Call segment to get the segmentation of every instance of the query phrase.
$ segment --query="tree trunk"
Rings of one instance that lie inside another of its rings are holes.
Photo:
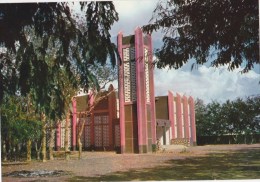
[[[37,160],[40,160],[41,147],[41,145],[39,149],[38,147],[37,140],[35,143],[35,147],[37,155]]]
[[[254,142],[254,136],[255,135],[251,134],[251,144],[255,143]]]
[[[54,132],[55,128],[51,127],[50,132],[51,132],[50,135],[49,150],[49,154],[50,160],[54,160],[53,154],[54,140]]]
[[[3,140],[3,150],[2,148],[3,154],[3,161],[7,161],[7,155],[6,146],[6,142],[7,141]],[[2,112],[0,107],[0,123],[2,123],[1,119],[2,117],[1,112]]]
[[[16,162],[17,155],[16,150],[16,146],[17,145],[13,144],[13,151],[14,161]]]
[[[17,154],[18,160],[19,162],[21,157],[21,152],[22,144],[20,143],[18,143],[17,148],[17,152],[18,156]]]
[[[31,161],[31,143],[32,143],[30,139],[27,141],[27,161]]]
[[[8,135],[8,140],[7,145],[8,143],[7,157],[8,160],[12,160],[12,146],[11,137],[12,136]]]
[[[80,137],[78,135],[78,140],[77,138],[79,150],[78,156],[78,159],[81,159],[82,151],[82,145]]]
[[[3,142],[3,150],[2,148],[3,154],[3,161],[7,161],[7,156],[6,143],[4,139]]]
[[[82,147],[81,138],[83,131],[85,123],[85,119],[84,118],[82,122],[82,119],[80,123],[79,121],[79,132],[77,136],[78,147],[79,147],[78,159],[81,159],[82,153]]]
[[[44,115],[43,120],[42,135],[42,161],[45,162],[46,162],[46,123],[45,119],[46,119]]]
[[[69,145],[68,140],[69,140],[68,136],[69,128],[68,130],[69,120],[69,116],[70,118],[69,111],[66,117],[65,126],[65,139],[64,143],[65,147],[65,159],[68,160],[70,159],[69,152],[69,148],[68,143]]]

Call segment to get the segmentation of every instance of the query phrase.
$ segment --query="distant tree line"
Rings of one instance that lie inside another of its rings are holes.
[[[40,115],[35,112],[35,107],[32,102],[29,96],[27,97],[9,96],[11,97],[4,97],[4,104],[1,105],[2,109],[1,118],[1,126],[2,148],[2,161],[11,160],[19,160],[19,158],[25,158],[26,154],[26,151],[28,151],[27,160],[31,160],[31,148],[32,143],[39,158],[40,152],[39,147],[40,149],[40,139],[42,135],[41,132],[42,123],[40,120]]]
[[[255,96],[253,97],[249,97],[245,99],[238,98],[233,101],[228,100],[224,103],[221,103],[214,101],[208,104],[204,104],[202,100],[198,99],[196,101],[196,123],[198,140],[203,138],[204,142],[201,143],[220,143],[221,138],[227,138],[223,142],[234,143],[252,143],[258,141],[253,137],[260,134],[260,96]],[[208,141],[204,141],[207,139],[208,137]],[[200,143],[200,141],[197,142]]]

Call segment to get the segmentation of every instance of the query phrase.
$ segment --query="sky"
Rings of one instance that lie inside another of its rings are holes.
[[[213,101],[224,102],[227,100],[233,100],[239,97],[244,98],[248,96],[256,95],[260,94],[260,65],[256,65],[255,69],[245,74],[240,74],[241,68],[232,71],[228,71],[226,66],[222,66],[218,68],[210,67],[206,65],[199,66],[198,68],[191,71],[191,61],[178,70],[165,68],[166,69],[155,69],[155,96],[167,95],[169,89],[174,93],[178,92],[183,95],[192,96],[196,99],[198,98],[202,99],[205,103],[209,103]],[[115,40],[119,31],[123,31],[123,36],[133,34],[136,27],[148,24],[152,16],[152,13],[156,6],[158,0],[118,0],[114,2],[116,10],[119,14],[119,21],[114,24],[111,31],[112,38]],[[162,32],[157,32],[152,34],[153,44],[154,48],[159,48],[162,44]]]

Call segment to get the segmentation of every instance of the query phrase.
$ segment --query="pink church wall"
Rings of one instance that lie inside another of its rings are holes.
[[[172,136],[172,138],[175,138],[175,127],[174,112],[174,97],[172,92],[170,91],[168,91],[168,106],[169,118],[171,126]]]
[[[194,99],[191,97],[189,97],[190,112],[191,132],[191,138],[194,146],[195,145],[196,145],[197,140],[196,139],[196,130],[195,115],[195,110]]]
[[[195,114],[193,98],[189,96],[189,100],[186,96],[182,96],[179,94],[177,92],[175,97],[172,92],[168,90],[168,96],[162,96],[156,97],[157,101],[156,103],[157,113],[157,135],[158,139],[167,145],[167,142],[165,143],[165,137],[170,137],[166,139],[166,141],[170,140],[172,144],[184,145],[188,146],[192,145],[196,145],[196,133],[195,118]],[[162,125],[162,121],[166,122]],[[171,135],[167,134],[171,131]],[[176,106],[176,112],[174,111]]]
[[[122,40],[123,36],[122,32],[119,32],[117,40],[118,48],[118,50],[121,60],[122,61],[118,63],[119,67],[120,67],[119,72],[119,85],[121,85],[121,87],[119,87],[119,98],[123,98],[119,100],[119,107],[120,111],[119,115],[120,119],[120,137],[121,149],[121,153],[124,153],[125,149],[125,124],[124,120],[125,116],[124,105],[124,93],[123,86],[124,82],[123,77],[124,73],[123,68],[123,59],[122,44]]]
[[[184,134],[185,139],[186,138],[190,138],[189,122],[188,117],[188,101],[186,96],[183,96],[183,112],[184,118],[183,116],[184,122],[184,132],[185,130]]]
[[[149,59],[149,63],[150,75],[149,73],[150,79],[150,93],[151,111],[151,120],[152,138],[152,144],[156,144],[156,124],[155,107],[155,102],[154,79],[154,73],[153,56],[153,52],[152,39],[150,33],[148,36],[147,34],[148,40],[148,49]]]
[[[143,37],[141,29],[138,26],[135,31],[135,50],[136,70],[136,80],[137,88],[136,86],[137,92],[137,111],[138,131],[138,146],[146,144],[145,140],[146,136],[146,122],[143,121],[147,121],[146,120],[144,111],[146,110],[145,100],[144,90],[145,92],[145,87],[144,68],[144,60],[143,41]]]
[[[181,97],[177,92],[176,97],[176,117],[178,122],[177,125],[177,138],[182,138],[183,134],[182,125],[183,119],[182,115],[182,111],[181,107],[182,107],[181,101]]]

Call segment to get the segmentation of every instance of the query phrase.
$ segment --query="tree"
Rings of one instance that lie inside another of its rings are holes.
[[[143,27],[144,31],[149,33],[163,28],[164,35],[163,40],[163,46],[154,52],[158,58],[157,67],[162,68],[168,66],[177,69],[187,62],[190,59],[195,58],[197,64],[203,64],[210,60],[212,66],[216,66],[228,64],[230,71],[245,64],[243,71],[245,72],[253,68],[255,63],[259,64],[259,11],[258,0],[218,0],[214,1],[204,0],[188,0],[186,1],[174,0],[168,1],[160,1],[154,11],[154,15],[149,24]]]
[[[222,136],[224,133],[224,129],[223,131],[224,126],[224,122],[223,121],[225,116],[223,114],[222,106],[219,102],[213,101],[213,102],[206,105],[207,109],[206,118],[207,122],[208,120],[209,126],[204,126],[207,127],[210,134],[208,135],[211,136]]]
[[[94,75],[89,68],[93,65],[99,64],[103,65],[106,64],[108,55],[113,66],[114,66],[118,56],[116,46],[110,40],[110,35],[109,31],[113,23],[118,20],[118,15],[112,2],[80,2],[81,10],[85,15],[85,19],[79,23],[73,16],[69,3],[52,3],[0,4],[0,47],[1,51],[0,56],[0,105],[4,95],[12,96],[18,91],[24,96],[32,92],[32,99],[36,107],[35,111],[40,114],[43,123],[42,128],[43,135],[42,154],[46,156],[46,141],[45,137],[47,120],[52,123],[63,117],[68,108],[67,88],[83,88],[87,91],[92,83],[96,84]],[[71,85],[62,83],[66,78]],[[85,24],[85,29],[80,28]]]
[[[215,101],[212,102],[206,105],[204,105],[202,100],[197,100],[195,105],[196,115],[196,124],[197,132],[198,136],[221,136],[226,133],[226,127],[228,119],[227,117],[227,113],[230,112],[223,109],[223,105]]]
[[[242,136],[244,136],[244,143],[247,143],[248,136],[251,136],[251,143],[253,143],[254,136],[252,135],[259,133],[260,129],[260,124],[259,120],[260,116],[260,96],[253,96],[245,99],[238,98],[232,101],[228,100],[224,103],[221,104],[217,102],[210,103],[205,106],[202,100],[197,100],[195,105],[196,115],[196,124],[197,132],[198,136],[218,136],[229,135],[229,144],[232,138],[237,143],[242,142]]]
[[[71,9],[69,3],[48,3],[4,4],[0,4],[0,40],[1,52],[0,57],[1,61],[0,68],[0,103],[5,93],[13,94],[19,89],[22,95],[26,95],[30,90],[30,88],[35,88],[35,94],[42,100],[37,100],[38,105],[45,108],[44,97],[47,92],[45,86],[49,81],[46,75],[48,66],[45,60],[48,53],[49,44],[52,44],[57,50],[55,60],[54,71],[58,70],[61,66],[65,68],[68,75],[72,75],[75,70],[80,76],[80,86],[88,90],[89,77],[87,67],[97,62],[105,65],[108,55],[113,65],[115,65],[117,52],[116,46],[110,40],[110,35],[109,31],[113,23],[118,20],[118,15],[112,2],[80,2],[81,12],[85,13],[85,18],[83,23],[87,25],[87,28],[83,33],[80,29],[72,15]],[[41,40],[40,45],[36,50],[35,43],[25,35],[28,27],[33,29],[37,38]],[[38,57],[36,51],[42,55]],[[16,82],[9,82],[14,79]]]
[[[49,156],[52,161],[53,157],[54,135],[54,130],[58,121],[64,116],[64,111],[68,110],[69,105],[68,103],[73,95],[75,95],[77,90],[77,86],[79,82],[78,75],[75,71],[69,72],[66,67],[58,65],[56,63],[55,57],[57,56],[56,52],[58,51],[56,47],[49,43],[48,47],[46,50],[47,54],[43,56],[40,50],[42,41],[35,35],[35,31],[28,27],[25,31],[24,37],[34,43],[35,53],[34,57],[40,61],[37,64],[45,65],[44,70],[40,70],[32,71],[33,72],[30,79],[38,81],[38,86],[36,85],[29,88],[29,89],[32,94],[30,94],[30,98],[34,105],[34,112],[42,116],[42,145],[41,145],[43,161],[46,161],[47,146],[46,145],[46,139],[49,139],[49,144],[48,148]],[[39,86],[41,83],[42,82],[41,87],[44,87],[44,93]],[[47,134],[51,136],[47,138]],[[49,38],[52,40],[52,37]],[[49,132],[46,131],[49,130]]]
[[[204,100],[198,99],[196,99],[195,104],[196,121],[196,132],[198,136],[206,136],[208,134],[207,130],[205,126],[207,125],[207,121],[205,117],[206,113],[206,107],[203,101]]]
[[[2,113],[1,120],[2,118],[1,126],[1,130],[2,142],[4,143],[4,147],[5,151],[2,152],[6,155],[6,149],[10,152],[12,149],[21,152],[20,147],[16,146],[22,146],[22,144],[27,143],[27,160],[30,161],[31,159],[31,143],[34,141],[39,139],[41,135],[40,129],[41,127],[41,123],[38,115],[34,111],[34,106],[30,100],[30,97],[22,97],[18,95],[10,97],[4,97],[4,101],[2,105]]]
[[[233,137],[234,141],[237,142],[237,138],[239,134],[240,136],[244,131],[245,120],[242,119],[243,112],[247,106],[246,105],[244,101],[240,98],[237,99],[233,101],[228,100],[224,103],[222,105],[222,112],[225,119],[223,121],[224,127],[223,129],[225,134],[229,135],[229,144],[231,143],[230,138],[231,137]],[[247,116],[249,116],[248,114],[247,112]]]
[[[91,83],[90,87],[90,91],[88,94],[87,106],[86,109],[83,114],[87,117],[94,113],[93,112],[96,106],[103,100],[115,92],[114,88],[110,85],[108,91],[104,91],[104,88],[105,90],[107,84],[117,79],[117,70],[113,69],[112,65],[108,65],[104,66],[97,64],[98,65],[93,65],[90,69],[95,76],[92,82],[89,83]],[[81,137],[85,126],[85,121],[87,120],[82,120],[79,124],[77,139],[77,141],[79,149],[79,153],[78,158],[81,159],[82,149]]]
[[[245,102],[247,106],[246,110],[243,112],[245,112],[247,116],[244,117],[245,122],[245,126],[244,131],[245,131],[245,135],[251,135],[251,143],[253,143],[253,135],[255,134],[259,134],[260,132],[260,119],[259,121],[260,115],[260,98],[259,96],[256,96],[252,97],[248,97]]]

